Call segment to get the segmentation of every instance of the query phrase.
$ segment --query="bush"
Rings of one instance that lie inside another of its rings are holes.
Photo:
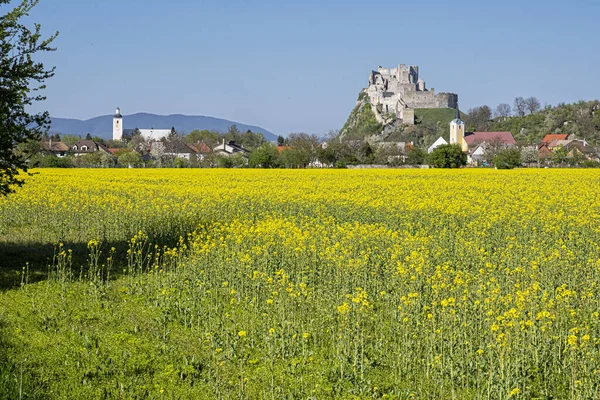
[[[467,156],[462,150],[460,146],[455,144],[448,144],[439,146],[431,153],[429,158],[431,165],[437,168],[459,168],[466,165],[467,161]]]
[[[71,157],[65,157],[61,158],[54,156],[49,155],[43,158],[41,166],[47,168],[72,168],[74,165]]]
[[[586,168],[600,168],[600,162],[596,161],[588,160],[586,160],[581,163],[581,167]]]
[[[514,148],[500,150],[493,159],[494,166],[499,169],[512,169],[516,167],[521,165],[522,161],[522,157],[521,153],[518,149]]]

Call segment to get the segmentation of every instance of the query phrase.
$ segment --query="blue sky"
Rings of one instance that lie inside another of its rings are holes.
[[[84,119],[113,112],[115,106],[120,106],[124,114],[139,112],[214,116],[260,126],[275,133],[306,132],[319,134],[341,128],[354,105],[359,90],[366,86],[369,73],[379,65],[391,67],[401,63],[419,65],[421,77],[437,91],[458,92],[461,109],[486,104],[511,103],[515,96],[537,96],[542,103],[553,104],[600,97],[600,44],[597,25],[600,15],[600,0],[542,1],[389,1],[381,3],[349,0],[308,0],[289,2],[270,0],[119,0],[96,2],[76,0],[41,0],[30,19],[42,23],[44,31],[60,30],[56,45],[58,51],[41,57],[46,64],[56,66],[56,76],[49,82],[44,106],[53,116]]]

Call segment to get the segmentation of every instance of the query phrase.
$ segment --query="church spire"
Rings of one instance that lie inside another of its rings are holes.
[[[456,109],[456,115],[455,119],[460,120],[461,120],[460,115],[460,113],[458,104],[457,102]]]

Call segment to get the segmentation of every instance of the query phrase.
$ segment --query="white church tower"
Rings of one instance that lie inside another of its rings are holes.
[[[116,112],[113,118],[113,140],[117,141],[121,141],[123,137],[123,118],[120,112],[120,108],[116,107]]]
[[[456,118],[450,122],[450,144],[458,144],[462,148],[463,152],[468,152],[468,145],[464,139],[465,133],[465,123],[461,120],[458,106],[457,104],[456,111]]]

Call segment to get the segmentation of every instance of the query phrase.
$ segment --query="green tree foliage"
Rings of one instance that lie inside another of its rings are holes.
[[[458,168],[466,165],[467,161],[467,155],[463,153],[461,147],[455,144],[445,144],[437,147],[429,156],[429,160],[432,165],[437,168]]]
[[[76,143],[77,141],[81,140],[81,137],[79,136],[68,134],[62,136],[62,142],[66,145],[70,147]]]
[[[567,162],[569,157],[568,150],[562,146],[558,146],[560,147],[553,149],[551,159],[553,163],[559,166],[563,166]]]
[[[281,165],[287,168],[302,168],[308,166],[311,160],[308,154],[300,149],[291,147],[283,150],[280,155],[280,161]]]
[[[320,147],[319,139],[315,135],[311,135],[306,133],[290,133],[287,139],[287,143],[292,148],[284,150],[285,154],[283,158],[284,164],[294,168],[303,167],[307,167],[311,162],[317,158],[317,152]]]
[[[279,154],[276,147],[270,143],[264,143],[250,154],[248,161],[248,166],[255,168],[273,168],[279,166]]]
[[[5,195],[14,191],[14,186],[21,186],[23,182],[18,175],[20,170],[27,171],[27,155],[13,151],[18,144],[31,140],[39,140],[43,131],[48,129],[50,124],[48,112],[33,114],[29,112],[30,106],[46,99],[39,92],[45,88],[44,82],[54,75],[54,69],[47,70],[43,64],[35,60],[37,53],[56,50],[50,46],[59,33],[55,33],[45,39],[42,37],[40,24],[34,24],[32,31],[19,21],[27,17],[39,0],[22,0],[15,8],[0,16],[0,195]],[[0,5],[8,4],[10,0],[0,0]]]
[[[341,132],[344,139],[362,139],[382,132],[383,126],[377,122],[370,103],[362,103],[355,108],[352,112]]]
[[[218,145],[221,139],[220,135],[216,132],[207,130],[194,130],[188,134],[185,138],[185,142],[189,144],[197,144],[203,142],[211,148],[212,148]]]
[[[237,144],[249,150],[255,149],[261,146],[265,141],[264,136],[260,133],[255,133],[250,130],[244,133],[240,132],[236,125],[232,125],[228,130],[223,136],[226,142],[233,141]]]
[[[509,148],[501,150],[494,156],[493,161],[495,167],[499,169],[512,169],[521,165],[522,161],[522,156],[521,151],[515,148]]]
[[[544,136],[549,133],[565,133],[587,141],[592,144],[600,144],[600,100],[582,101],[571,104],[561,103],[554,107],[547,107],[534,113],[527,114],[527,108],[522,114],[517,112],[517,116],[495,118],[489,127],[489,131],[510,131],[517,141],[532,144],[539,143]]]
[[[50,155],[44,157],[40,167],[49,168],[73,168],[73,161],[71,157],[58,157]]]
[[[427,157],[427,152],[424,150],[418,147],[411,146],[408,150],[406,154],[406,164],[411,165],[420,165],[424,164]]]
[[[243,147],[249,150],[255,149],[261,146],[266,142],[264,136],[260,133],[256,133],[249,130],[246,133],[242,134],[240,140],[239,144]]]
[[[127,166],[135,167],[140,167],[143,163],[141,155],[135,151],[128,151],[121,153],[118,157],[118,164],[124,167],[129,167]]]
[[[355,164],[357,160],[356,156],[352,149],[347,142],[337,140],[333,140],[328,143],[326,147],[317,149],[317,157],[320,162],[326,165],[341,167],[351,164]]]

